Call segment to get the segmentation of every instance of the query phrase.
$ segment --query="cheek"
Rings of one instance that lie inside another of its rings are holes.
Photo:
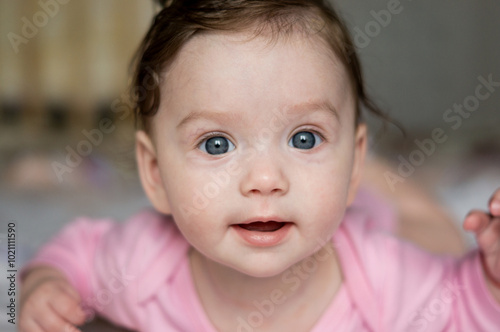
[[[182,232],[186,232],[186,238],[191,234],[201,234],[207,237],[207,231],[215,227],[223,212],[223,208],[228,204],[225,192],[227,188],[213,179],[207,170],[196,168],[191,169],[187,168],[183,165],[172,165],[169,169],[170,174],[164,176],[164,185],[174,218]]]
[[[316,178],[311,184],[311,189],[310,196],[315,202],[311,202],[316,207],[315,211],[318,211],[318,216],[320,219],[327,218],[334,218],[343,215],[345,210],[347,201],[349,184],[348,180],[349,176],[345,172],[341,172],[337,169],[333,169],[332,171],[324,173]]]
[[[309,227],[311,231],[329,234],[338,226],[344,215],[347,203],[352,163],[352,155],[345,154],[341,157],[337,157],[330,162],[321,164],[321,166],[308,168],[308,171],[302,171],[300,176],[304,194],[296,198],[307,203],[308,208],[304,212],[303,218],[310,221]]]
[[[203,248],[213,242],[213,235],[220,225],[216,222],[220,221],[221,211],[216,208],[221,195],[214,196],[208,191],[204,190],[204,183],[193,177],[185,177],[187,178],[178,177],[177,188],[170,188],[167,193],[167,196],[171,205],[172,214],[179,229],[189,243],[198,248]]]
[[[320,162],[316,164],[312,163],[307,166],[307,168],[302,171],[300,176],[302,182],[307,184],[308,190],[318,199],[324,201],[341,198],[347,194],[349,186],[352,167],[353,153],[344,153],[349,149],[342,149],[343,151],[338,150],[331,153]]]

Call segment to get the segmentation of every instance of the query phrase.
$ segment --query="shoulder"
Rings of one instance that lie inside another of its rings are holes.
[[[366,314],[372,322],[378,322],[379,326],[401,326],[404,331],[413,321],[415,312],[421,307],[425,307],[428,301],[436,297],[458,261],[451,257],[433,255],[421,249],[410,243],[398,238],[391,232],[379,229],[373,229],[372,224],[377,221],[369,220],[374,217],[363,211],[349,211],[336,236],[338,251],[347,286],[351,291],[355,301],[360,307],[366,308]],[[381,312],[383,315],[376,315],[371,312]]]
[[[366,282],[374,291],[383,281],[386,273],[390,273],[391,268],[397,264],[397,259],[391,253],[390,247],[400,246],[399,242],[390,231],[373,227],[378,222],[375,216],[363,209],[358,208],[347,210],[343,221],[334,237],[335,244],[341,261],[343,270],[352,271],[358,271],[354,274],[362,273],[366,278]]]
[[[175,272],[176,264],[186,257],[188,244],[180,232],[171,216],[161,214],[152,209],[145,209],[132,216],[123,223],[117,223],[105,234],[100,242],[100,247],[96,249],[95,267],[97,271],[97,284],[105,283],[110,277],[118,275],[136,286],[128,288],[134,292],[141,288],[139,295],[135,294],[141,298],[147,293],[153,291],[155,287]]]
[[[114,223],[112,227],[103,236],[98,249],[100,259],[107,260],[113,260],[118,265],[130,267],[136,270],[153,259],[167,246],[174,251],[176,246],[181,245],[183,239],[174,222],[170,216],[161,214],[152,209],[144,209],[132,216],[123,223]]]
[[[434,255],[406,240],[399,238],[391,231],[382,228],[372,227],[378,223],[374,216],[361,210],[352,210],[347,212],[344,220],[339,230],[339,235],[347,248],[346,252],[355,255],[359,260],[360,267],[366,271],[367,276],[371,278],[374,285],[386,284],[391,279],[399,278],[409,283],[413,282],[417,283],[419,278],[435,273],[437,279],[444,273],[445,269],[449,269],[456,260],[451,257]]]
[[[147,208],[138,212],[122,223],[114,222],[112,228],[104,235],[106,241],[103,241],[103,246],[110,248],[119,246],[122,251],[128,251],[140,245],[157,243],[159,241],[166,240],[175,235],[176,229],[175,225],[171,217],[160,214],[152,209]]]

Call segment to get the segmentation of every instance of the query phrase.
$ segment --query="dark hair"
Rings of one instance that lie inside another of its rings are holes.
[[[361,107],[382,118],[390,121],[387,115],[379,109],[366,92],[360,62],[353,42],[345,24],[334,9],[327,1],[314,0],[156,0],[163,8],[156,16],[140,47],[136,56],[137,63],[133,82],[136,120],[148,132],[150,128],[149,120],[158,110],[160,102],[160,75],[175,59],[181,48],[196,34],[212,31],[245,31],[253,28],[255,32],[254,36],[258,36],[266,29],[271,32],[271,39],[288,35],[297,31],[312,31],[322,37],[344,65],[348,73],[356,100],[356,125],[361,122]],[[146,86],[152,75],[155,82],[154,86]]]

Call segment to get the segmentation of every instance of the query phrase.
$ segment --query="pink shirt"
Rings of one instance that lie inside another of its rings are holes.
[[[342,331],[500,331],[500,306],[490,294],[483,278],[478,252],[474,250],[460,260],[433,256],[393,237],[386,227],[375,228],[377,217],[390,217],[383,207],[366,201],[366,210],[360,203],[349,209],[333,240],[338,251],[345,280],[337,295],[311,331],[315,332]],[[80,218],[69,224],[37,253],[36,257],[24,269],[39,263],[49,264],[62,270],[81,295],[87,305],[107,319],[128,329],[146,332],[171,331],[216,331],[206,315],[198,297],[192,279],[187,252],[190,246],[180,233],[172,220],[151,210],[145,210],[133,216],[123,225],[108,219],[95,220]],[[242,324],[239,332],[252,331],[251,326]],[[245,316],[239,321],[247,321]]]

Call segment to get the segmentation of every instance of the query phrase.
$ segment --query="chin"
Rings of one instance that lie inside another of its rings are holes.
[[[230,266],[239,272],[251,277],[258,278],[269,278],[273,277],[278,276],[286,271],[294,263],[287,265],[282,261],[274,263],[272,262],[265,262],[261,260],[252,264],[246,264],[243,266],[240,265],[236,266]]]
[[[283,273],[286,269],[282,269],[284,270],[240,270],[238,271],[250,277],[257,278],[270,278],[275,277]]]

